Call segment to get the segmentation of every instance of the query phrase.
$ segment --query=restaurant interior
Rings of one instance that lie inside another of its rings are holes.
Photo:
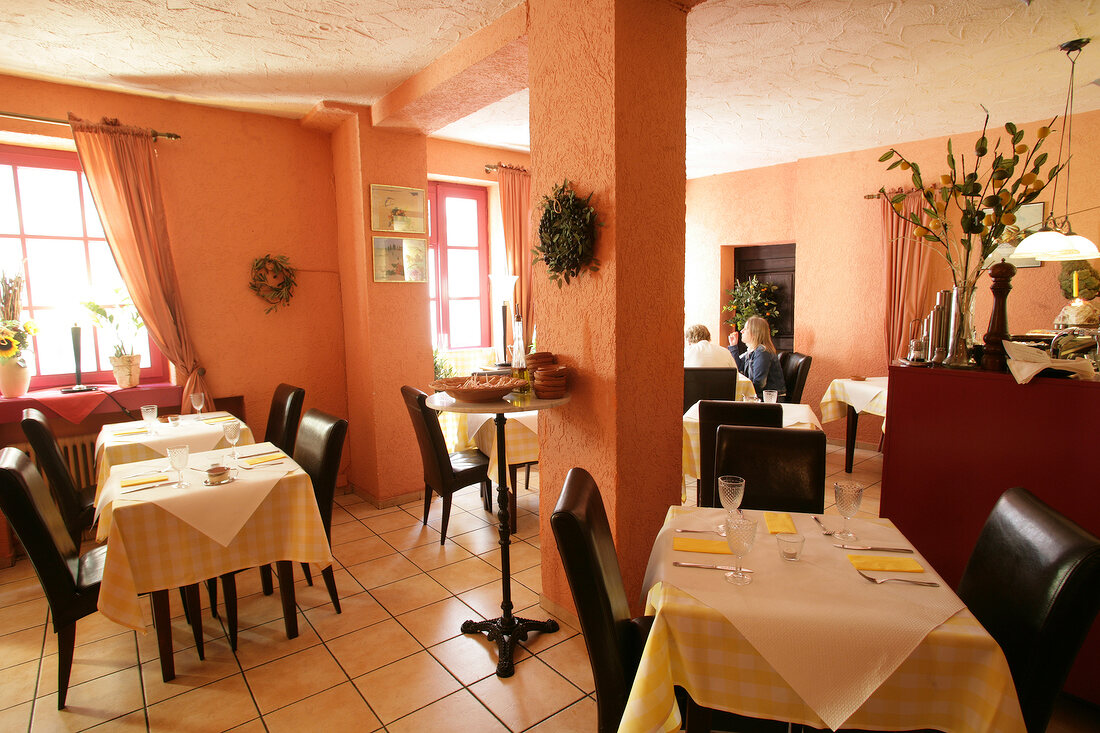
[[[0,336],[0,371],[25,357],[26,384],[0,398],[0,505],[0,730],[293,731],[881,730],[1100,731],[1100,512],[1097,479],[1067,449],[1095,435],[1097,340],[1098,261],[1087,256],[1017,259],[1014,273],[981,267],[965,327],[954,328],[958,282],[929,222],[898,235],[903,200],[915,187],[924,207],[966,199],[964,172],[1003,154],[1036,171],[1008,204],[979,196],[978,244],[1012,247],[1046,224],[1100,242],[1100,50],[1059,45],[1100,32],[1100,9],[1062,0],[787,1],[773,0],[438,0],[244,4],[190,0],[48,4],[19,0],[0,25],[0,295],[16,292]],[[747,345],[796,363],[770,396],[739,355],[718,389],[688,398],[685,328],[702,323],[720,353],[750,332],[729,303],[749,275],[780,286],[770,337]],[[552,263],[546,216],[572,204],[592,212],[588,255],[572,271]],[[1017,657],[1018,635],[998,628],[1015,592],[1051,596],[1027,642],[1058,659]],[[141,365],[132,387],[107,360],[132,313],[145,322],[129,351]],[[761,501],[752,486],[795,476],[813,491],[809,504]],[[1022,549],[1033,520],[1082,551],[1072,568],[1048,546]],[[72,601],[59,601],[33,548],[43,544],[63,572]],[[764,423],[708,418],[709,400],[747,405]],[[202,487],[224,484],[244,497],[225,511],[201,504]],[[1044,341],[1034,370],[1020,377],[1011,345]],[[1072,366],[1049,363],[1062,333],[1086,343]],[[851,550],[887,552],[886,560],[831,549],[841,527],[856,531]],[[723,472],[750,477],[731,506],[718,488]],[[671,568],[675,558],[719,563],[727,574]],[[112,179],[112,167],[133,157],[143,183]],[[64,175],[74,219],[46,194]],[[732,455],[740,431],[760,431],[761,448]],[[733,525],[751,520],[755,540],[736,554]],[[770,537],[800,536],[794,563]],[[1013,550],[988,550],[1001,521]],[[196,438],[177,464],[172,447]],[[840,485],[860,486],[854,505]]]

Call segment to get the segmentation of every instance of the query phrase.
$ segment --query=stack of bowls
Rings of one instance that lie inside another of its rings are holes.
[[[566,390],[566,383],[567,367],[563,365],[551,365],[539,369],[535,372],[533,385],[535,396],[541,399],[555,399],[564,397]]]
[[[533,380],[536,370],[553,365],[556,363],[556,358],[551,352],[543,351],[538,352],[533,352],[526,356],[526,365],[529,373]]]

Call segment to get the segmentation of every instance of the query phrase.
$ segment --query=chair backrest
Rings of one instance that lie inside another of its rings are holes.
[[[714,475],[736,475],[745,478],[746,485],[741,507],[747,509],[790,512],[819,513],[824,510],[824,496],[826,439],[823,431],[815,430],[727,426],[717,428]]]
[[[684,367],[684,397],[683,412],[702,399],[736,400],[736,383],[738,376],[737,369],[730,367]]]
[[[811,356],[795,352],[779,352],[780,364],[786,387],[786,394],[782,401],[794,404],[801,403],[805,385],[812,360]]]
[[[572,594],[592,668],[597,698],[599,731],[616,731],[622,716],[642,651],[636,627],[632,621],[610,527],[599,490],[590,474],[580,468],[572,468],[569,473],[550,521]]]
[[[1057,696],[1100,606],[1100,540],[1021,488],[1011,488],[999,498],[982,529],[958,587],[958,595],[1003,649],[1013,675],[1028,733],[1045,730]]]
[[[455,478],[446,444],[438,419],[438,414],[426,405],[427,394],[410,386],[402,386],[401,391],[413,425],[422,459],[425,483],[441,493],[449,487]]]
[[[348,425],[348,421],[333,416],[316,409],[310,409],[300,420],[293,458],[311,478],[326,535],[330,535],[333,497]]]
[[[36,409],[28,408],[23,411],[21,427],[38,460],[47,478],[68,531],[75,545],[79,547],[84,527],[80,521],[81,509],[79,498],[79,487],[77,487],[55,437],[44,414]]]
[[[305,389],[282,383],[277,386],[272,399],[265,434],[265,441],[272,443],[288,454],[293,455],[298,428],[304,402]]]
[[[700,488],[698,501],[699,506],[712,507],[719,507],[718,498],[715,491],[714,467],[716,435],[718,427],[722,425],[732,425],[782,428],[782,407],[777,404],[706,400],[699,402],[700,454]]]
[[[36,467],[28,456],[15,448],[8,447],[0,451],[0,506],[31,560],[51,608],[55,627],[67,621],[65,609],[71,605],[77,593],[76,583],[79,570],[78,550],[60,512]]]

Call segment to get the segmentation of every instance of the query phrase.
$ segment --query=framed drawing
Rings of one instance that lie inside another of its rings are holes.
[[[426,234],[426,195],[423,189],[371,184],[371,228],[375,231]]]
[[[1017,218],[1015,224],[1020,230],[1020,238],[1014,243],[1004,243],[998,246],[982,264],[982,270],[987,269],[1002,259],[1009,261],[1018,268],[1039,267],[1043,265],[1041,261],[1029,258],[1008,260],[1009,256],[1014,252],[1019,241],[1040,228],[1044,219],[1044,202],[1021,205],[1015,213]]]
[[[427,240],[402,238],[373,237],[374,282],[427,282],[427,265],[428,245]]]

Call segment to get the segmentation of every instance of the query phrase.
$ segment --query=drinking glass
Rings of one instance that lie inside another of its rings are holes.
[[[845,520],[842,529],[834,534],[834,538],[843,542],[850,542],[856,540],[857,536],[848,529],[847,522],[859,512],[864,485],[853,481],[841,481],[834,484],[835,497],[837,510]]]
[[[745,486],[745,479],[737,476],[727,475],[718,477],[718,494],[721,505],[727,512],[728,518],[736,512],[740,515],[740,505],[743,497]],[[724,537],[726,529],[725,521],[717,526],[716,531]]]
[[[158,412],[157,405],[145,405],[141,406],[141,413],[146,429],[149,433],[153,433],[155,428]]]
[[[182,478],[182,471],[187,467],[189,458],[189,449],[187,445],[182,445],[178,446],[173,446],[168,448],[168,455],[171,467],[177,471],[177,488],[186,488],[190,485],[185,483]]]
[[[751,583],[751,577],[746,573],[742,572],[741,564],[742,558],[750,552],[754,543],[757,526],[756,520],[730,514],[726,524],[726,539],[729,549],[736,558],[735,571],[728,572],[725,576],[728,583],[739,585],[745,585]]]
[[[232,420],[223,423],[223,434],[226,440],[232,448],[232,458],[236,461],[238,458],[236,447],[241,435],[241,423],[237,420]]]
[[[190,395],[190,400],[193,407],[196,411],[196,415],[200,415],[204,406],[204,394],[201,392],[195,392]]]
[[[778,394],[778,390],[763,390],[763,403],[777,403]]]

